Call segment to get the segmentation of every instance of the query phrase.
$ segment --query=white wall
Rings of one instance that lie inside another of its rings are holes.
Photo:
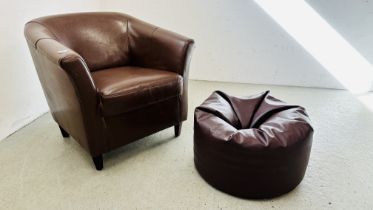
[[[55,1],[41,0],[27,1],[18,0],[8,1],[0,0],[0,12],[1,16],[0,21],[0,98],[0,140],[35,119],[35,118],[48,111],[48,107],[39,82],[23,33],[24,24],[28,21],[34,18],[46,15],[68,12],[72,12],[93,10],[95,11],[99,9],[99,0],[83,0],[67,1],[59,0]]]
[[[335,88],[343,88],[337,80],[291,37],[252,0],[235,0],[231,1],[223,0],[151,0],[107,0],[102,2],[103,10],[124,12],[195,39],[197,47],[193,56],[190,77],[194,79],[267,84]],[[372,22],[373,3],[367,1],[345,0],[332,0],[328,1],[318,0],[307,0],[310,4],[323,13],[332,26],[336,26],[342,36],[347,35],[352,44],[356,44],[356,48],[368,57],[373,58],[373,50]],[[291,3],[287,2],[290,8]]]
[[[373,64],[373,42],[372,44],[373,36],[373,29],[372,25],[373,21],[373,2],[368,0],[327,0],[329,1],[321,0],[307,0],[308,4],[316,11],[351,44],[368,60]]]
[[[45,15],[69,12],[102,10],[123,12],[195,39],[197,46],[193,55],[190,76],[193,79],[268,84],[335,88],[343,88],[329,72],[325,69],[256,4],[251,0],[116,0],[99,0],[51,1],[43,0],[27,1],[18,0],[8,1],[0,0],[0,11],[2,15],[0,23],[0,140],[10,134],[48,110],[45,99],[23,36],[23,29],[24,23],[33,18]],[[373,64],[373,40],[371,23],[373,22],[373,2],[365,0],[358,1],[354,0],[306,0],[315,10],[369,61]]]
[[[327,0],[329,1],[321,0],[306,0],[307,3],[317,12],[339,33],[343,36],[345,40],[349,42],[370,64],[373,64],[373,29],[372,25],[373,21],[373,2],[368,0]],[[373,83],[370,90],[373,91]]]

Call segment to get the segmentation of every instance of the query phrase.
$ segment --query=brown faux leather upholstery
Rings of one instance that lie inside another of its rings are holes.
[[[60,127],[63,134],[70,134],[94,157],[95,163],[102,161],[102,154],[116,148],[171,126],[176,126],[174,132],[179,131],[182,121],[186,120],[187,112],[187,91],[188,71],[192,48],[194,44],[193,40],[144,22],[128,15],[119,13],[98,12],[94,13],[81,13],[57,15],[38,18],[27,23],[25,27],[25,35],[33,60],[53,117]]]
[[[230,96],[217,90],[204,103],[195,109],[194,130],[194,154],[195,166],[202,177],[210,184],[220,190],[239,197],[248,198],[267,198],[280,195],[290,191],[300,183],[305,173],[309,158],[312,143],[313,129],[304,108],[296,105],[289,105],[269,95],[269,91],[261,94],[245,98],[241,98]]]
[[[102,113],[106,116],[116,115],[153,104],[163,100],[178,96],[182,94],[183,82],[182,76],[175,73],[161,70],[133,67],[119,67],[103,70],[105,71],[97,71],[92,73],[92,76],[95,83],[102,102]]]

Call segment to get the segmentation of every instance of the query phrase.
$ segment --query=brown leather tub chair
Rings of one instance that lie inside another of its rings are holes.
[[[179,136],[182,123],[187,117],[187,96],[188,66],[193,46],[193,40],[149,24],[130,16],[119,13],[103,13],[85,13],[67,14],[43,17],[32,20],[25,25],[25,34],[30,51],[52,115],[59,126],[63,137],[71,136],[90,153],[97,170],[101,170],[103,166],[102,154],[109,151],[174,125],[175,131],[175,136]]]

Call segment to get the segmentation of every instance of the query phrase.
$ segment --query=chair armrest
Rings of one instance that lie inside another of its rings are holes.
[[[131,59],[135,65],[145,67],[165,70],[172,71],[181,75],[182,76],[187,75],[192,49],[194,45],[194,41],[193,40],[167,30],[157,27],[134,18],[130,18],[128,21],[128,34]]]
[[[83,140],[87,146],[92,156],[93,155],[99,155],[95,153],[103,148],[106,148],[106,143],[103,141],[102,122],[99,110],[100,100],[95,85],[88,68],[84,60],[79,54],[53,39],[41,39],[36,44],[36,49],[43,58],[40,59],[48,59],[53,66],[49,68],[55,68],[56,71],[60,70],[66,73],[75,91],[77,97],[76,99],[80,105],[85,132],[85,139]],[[57,90],[59,91],[63,93],[63,90]]]
[[[77,53],[64,45],[53,39],[42,39],[37,42],[36,46],[37,50],[53,63],[65,71],[72,80],[78,95],[80,97],[89,101],[96,97],[96,88],[88,68],[85,62],[81,56]]]

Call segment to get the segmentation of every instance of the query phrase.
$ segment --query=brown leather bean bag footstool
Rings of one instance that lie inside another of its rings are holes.
[[[280,195],[288,192],[295,188],[302,180],[308,163],[312,142],[313,130],[308,116],[303,107],[287,104],[269,95],[269,91],[264,93],[246,98],[239,98],[228,95],[217,90],[200,106],[196,108],[194,122],[194,159],[196,168],[203,178],[214,187],[224,192],[243,198],[268,198]]]

